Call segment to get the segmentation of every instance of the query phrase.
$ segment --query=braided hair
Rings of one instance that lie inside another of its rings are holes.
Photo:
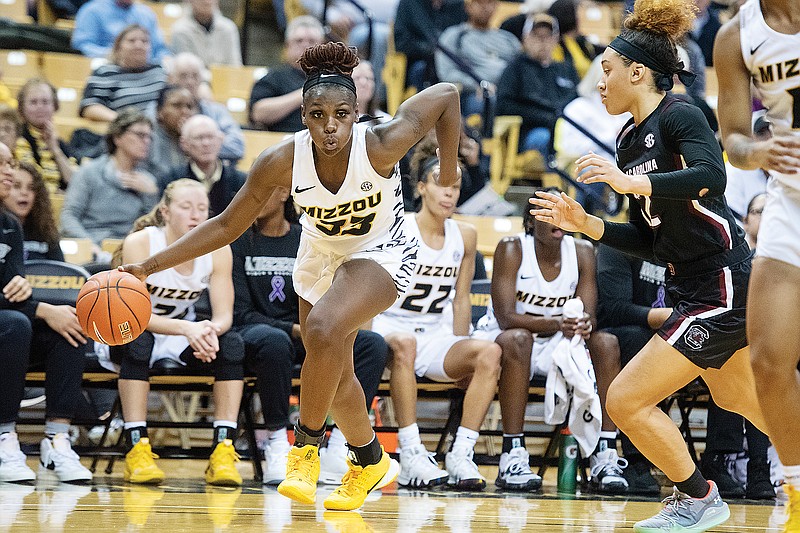
[[[348,46],[341,42],[330,42],[313,46],[306,49],[298,61],[299,65],[306,75],[307,80],[304,86],[304,100],[307,93],[318,97],[321,89],[316,85],[325,85],[327,89],[333,86],[346,93],[355,101],[355,84],[352,79],[352,72],[359,62],[356,48]],[[323,80],[321,76],[327,76]]]

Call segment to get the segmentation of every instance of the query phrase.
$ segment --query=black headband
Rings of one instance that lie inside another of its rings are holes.
[[[621,36],[617,36],[608,46],[621,55],[644,65],[653,71],[657,88],[666,91],[671,90],[674,84],[673,75],[677,74],[680,81],[686,86],[691,86],[697,75],[685,70],[683,62],[678,63],[679,70],[673,70],[666,66],[655,58],[645,49]]]
[[[420,166],[420,169],[418,175],[418,181],[422,181],[425,176],[434,168],[439,164],[439,158],[434,155],[426,158]]]
[[[356,86],[351,76],[334,73],[320,73],[307,78],[303,86],[303,95],[312,88],[317,85],[326,83],[338,85],[344,87],[349,90],[355,95],[356,93]]]

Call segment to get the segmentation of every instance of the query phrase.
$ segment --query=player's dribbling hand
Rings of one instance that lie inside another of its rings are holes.
[[[781,133],[775,135],[769,139],[756,143],[754,147],[753,156],[759,168],[770,170],[784,174],[797,174],[800,170],[800,157],[797,156],[800,151],[800,136],[793,135],[789,135]]]
[[[562,192],[560,196],[544,191],[536,191],[537,198],[531,198],[529,202],[538,207],[535,209],[531,209],[530,213],[535,216],[537,220],[552,224],[568,232],[582,231],[588,219],[588,215],[580,204]]]
[[[132,264],[125,264],[118,267],[118,270],[129,273],[133,275],[143,282],[147,279],[147,274],[144,268],[141,263],[134,263]]]

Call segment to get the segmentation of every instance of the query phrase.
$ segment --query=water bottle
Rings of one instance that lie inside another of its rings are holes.
[[[560,493],[566,493],[575,494],[577,486],[578,454],[578,445],[577,441],[568,428],[563,428],[561,433],[558,470],[557,491]]]

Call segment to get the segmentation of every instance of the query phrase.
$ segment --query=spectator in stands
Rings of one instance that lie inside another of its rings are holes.
[[[59,244],[60,237],[57,225],[53,215],[49,194],[43,178],[35,166],[26,162],[21,162],[15,171],[13,185],[8,195],[3,201],[6,209],[17,217],[23,229],[24,247],[23,259],[45,259],[57,261],[64,261],[64,256]]]
[[[53,121],[55,113],[58,109],[57,89],[43,79],[35,78],[25,82],[18,95],[18,110],[23,122],[20,135],[15,148],[15,153],[18,160],[36,165],[50,190],[65,189],[73,173],[73,163],[67,154],[68,150],[67,144],[59,138]]]
[[[234,292],[231,271],[232,259],[230,246],[225,246],[192,261],[149,276],[146,281],[151,295],[153,311],[147,330],[130,343],[110,350],[110,359],[119,365],[119,390],[123,413],[126,450],[124,480],[133,483],[149,484],[163,482],[164,472],[155,464],[146,426],[150,369],[155,363],[214,375],[214,420],[213,450],[205,475],[206,483],[213,485],[241,485],[242,479],[234,464],[239,460],[233,445],[236,435],[239,406],[243,391],[243,373],[244,345],[241,337],[230,329],[233,317]],[[165,191],[158,205],[149,213],[136,221],[133,232],[124,239],[119,255],[122,262],[140,261],[156,250],[162,249],[181,237],[208,218],[208,198],[203,185],[193,180],[180,180],[171,183]],[[196,320],[194,305],[206,288],[210,292],[211,320]]]
[[[80,7],[90,0],[47,0],[47,3],[53,11],[57,18],[61,18],[74,19]]]
[[[72,47],[89,57],[107,57],[115,53],[119,34],[132,25],[138,26],[148,33],[151,45],[147,51],[147,62],[159,66],[165,57],[169,56],[170,52],[164,41],[156,16],[152,9],[144,4],[133,0],[91,0],[79,9],[75,19],[75,27],[72,34]]]
[[[460,190],[460,182],[446,188],[438,185],[439,160],[435,143],[429,142],[415,149],[412,171],[417,177],[416,189],[422,199],[421,211],[406,215],[406,226],[419,242],[416,266],[407,291],[388,309],[372,319],[372,330],[384,336],[391,349],[391,394],[399,429],[400,463],[399,485],[414,488],[430,488],[444,483],[461,490],[482,490],[487,484],[473,460],[474,448],[482,424],[495,393],[500,372],[501,349],[493,341],[470,339],[471,318],[470,290],[474,275],[477,232],[473,225],[449,220],[455,210]],[[446,471],[440,469],[435,459],[422,443],[417,422],[417,377],[440,382],[467,382],[462,419],[451,449],[445,457]]]
[[[85,359],[84,346],[86,342],[72,306],[54,305],[30,299],[32,288],[25,278],[23,239],[22,229],[17,219],[0,204],[0,247],[4,250],[0,268],[0,335],[1,357],[0,388],[3,392],[0,404],[0,482],[23,482],[35,480],[36,475],[26,464],[26,458],[20,448],[16,430],[16,423],[25,385],[25,375],[29,367],[43,365],[46,372],[46,409],[45,436],[40,445],[40,459],[42,467],[55,473],[60,481],[88,481],[92,479],[92,473],[81,465],[78,455],[72,450],[68,434],[70,422],[75,413],[79,396]],[[9,148],[0,143],[0,201],[5,201],[14,177],[13,172],[17,165]]]
[[[407,61],[406,84],[420,90],[437,82],[434,54],[441,33],[447,28],[466,22],[467,18],[463,0],[399,0],[394,27],[395,51],[405,54]]]
[[[551,151],[552,134],[556,120],[565,106],[577,96],[576,88],[579,80],[574,68],[569,63],[552,61],[552,52],[558,41],[559,32],[558,24],[552,16],[540,14],[528,18],[523,33],[523,43],[524,51],[513,60],[503,73],[498,85],[497,115],[519,115],[523,119],[520,137],[520,149],[525,150],[536,150],[546,155]]]
[[[149,211],[158,201],[158,186],[155,178],[144,169],[152,139],[152,123],[144,114],[134,109],[124,109],[110,125],[106,139],[108,153],[81,166],[75,173],[67,190],[61,215],[63,237],[88,238],[92,241],[95,256],[102,256],[100,245],[105,238],[121,239],[127,235],[136,219]]]
[[[187,178],[204,183],[209,196],[210,208],[210,216],[215,216],[224,210],[244,183],[247,175],[232,165],[225,165],[218,155],[223,141],[223,134],[212,118],[199,114],[191,117],[182,126],[180,140],[180,147],[188,158],[188,163],[172,168],[170,173],[158,177],[160,190],[163,192],[168,184],[178,179]]]
[[[161,66],[149,63],[151,42],[148,30],[139,25],[131,25],[121,31],[114,42],[110,57],[110,63],[98,67],[87,81],[79,109],[80,116],[93,120],[109,122],[113,121],[121,109],[131,106],[144,111],[149,103],[157,100],[159,93],[166,83],[166,76]],[[111,0],[91,0],[95,1],[113,1]]]
[[[607,157],[614,158],[616,139],[621,129],[630,117],[629,113],[610,115],[602,102],[597,86],[602,76],[601,56],[593,61],[591,66],[577,86],[577,97],[564,107],[562,116],[556,122],[553,140],[553,146],[558,166],[572,175],[574,163],[578,158],[591,152],[602,154]],[[618,212],[621,208],[622,198],[604,183],[583,184],[576,198],[583,205],[587,212],[599,212],[606,208],[608,212]],[[600,199],[583,192],[585,187],[598,195]],[[594,139],[590,138],[586,133],[592,135]],[[582,128],[585,132],[580,131],[578,127]]]
[[[22,123],[21,119],[16,109],[0,102],[0,143],[12,147],[13,152],[17,144],[17,140],[21,131]]]
[[[299,323],[299,299],[294,290],[292,273],[300,241],[301,230],[296,210],[287,190],[278,188],[269,197],[256,221],[232,246],[234,260],[233,275],[235,292],[234,319],[236,330],[244,339],[247,352],[247,366],[256,373],[264,418],[268,434],[264,484],[279,484],[286,475],[287,455],[290,449],[286,429],[289,424],[289,403],[293,365],[303,362],[306,354]],[[368,410],[376,394],[388,354],[388,347],[381,336],[373,332],[361,330],[357,333],[353,348],[353,356],[356,375],[363,388]],[[345,438],[339,428],[333,428],[326,447],[320,450],[321,469],[319,482],[338,485],[347,471]]]
[[[576,0],[557,0],[553,2],[530,2],[531,5],[520,14],[510,17],[503,22],[500,27],[512,33],[522,40],[526,19],[531,16],[544,11],[556,19],[560,30],[558,45],[552,50],[552,61],[563,61],[572,65],[582,80],[590,66],[591,61],[602,52],[603,47],[595,45],[585,36],[581,34],[578,27],[577,4]]]
[[[510,33],[490,26],[491,19],[497,7],[497,0],[465,0],[465,7],[468,18],[467,22],[448,28],[442,32],[438,42],[439,46],[435,52],[436,74],[441,81],[454,83],[460,85],[462,115],[467,116],[484,111],[483,92],[480,87],[484,82],[488,83],[492,95],[504,70],[521,49],[519,41]]]
[[[505,238],[498,243],[494,257],[490,305],[485,316],[479,320],[474,336],[495,340],[503,349],[502,370],[498,388],[503,425],[503,449],[496,485],[512,490],[534,490],[541,486],[541,478],[530,471],[523,430],[530,381],[535,374],[546,376],[552,365],[551,352],[562,338],[571,338],[576,335],[583,335],[592,358],[598,382],[608,374],[606,366],[614,362],[606,357],[608,343],[614,340],[611,336],[593,332],[598,289],[594,249],[590,241],[575,239],[554,226],[537,220],[526,210],[523,223],[524,234]],[[617,455],[616,426],[604,412],[599,442],[590,457],[591,473],[590,483],[597,492],[616,493],[627,491],[628,485],[623,476],[625,464]],[[584,313],[581,319],[565,318],[562,313],[564,303],[575,296],[583,301]]]
[[[697,43],[702,54],[705,66],[709,67],[713,66],[713,50],[715,38],[717,33],[721,27],[720,10],[724,7],[710,0],[693,0],[698,9],[698,12],[692,28],[688,35],[690,39]]]
[[[191,53],[199,57],[205,65],[222,64],[237,66],[242,66],[242,57],[239,33],[239,29],[233,21],[223,16],[219,9],[219,0],[189,0],[190,9],[185,9],[182,17],[173,24],[171,31],[171,47],[174,54],[178,54],[186,52]]]
[[[352,77],[356,85],[357,99],[360,114],[364,114],[372,116],[382,120],[387,120],[391,118],[389,114],[379,109],[377,99],[375,96],[376,76],[371,62],[362,59],[353,71]]]
[[[205,69],[200,59],[194,54],[186,52],[178,54],[174,57],[168,70],[168,83],[188,89],[198,102],[200,113],[214,119],[224,136],[222,147],[219,154],[220,158],[234,163],[244,156],[244,138],[241,127],[231,115],[225,106],[204,96],[205,88],[203,81]],[[151,104],[152,117],[155,118],[155,105]]]
[[[181,149],[180,140],[182,127],[188,119],[198,113],[198,103],[188,89],[173,85],[167,85],[162,90],[156,103],[156,119],[153,124],[152,139],[145,169],[159,181],[166,179],[174,167],[184,165],[189,162],[186,153]]]
[[[270,71],[253,86],[250,99],[250,121],[254,127],[273,131],[296,132],[305,128],[301,122],[302,87],[305,80],[305,75],[297,63],[302,54],[307,48],[324,42],[324,29],[317,19],[310,16],[295,17],[288,25],[285,34],[285,59],[283,63]]]

